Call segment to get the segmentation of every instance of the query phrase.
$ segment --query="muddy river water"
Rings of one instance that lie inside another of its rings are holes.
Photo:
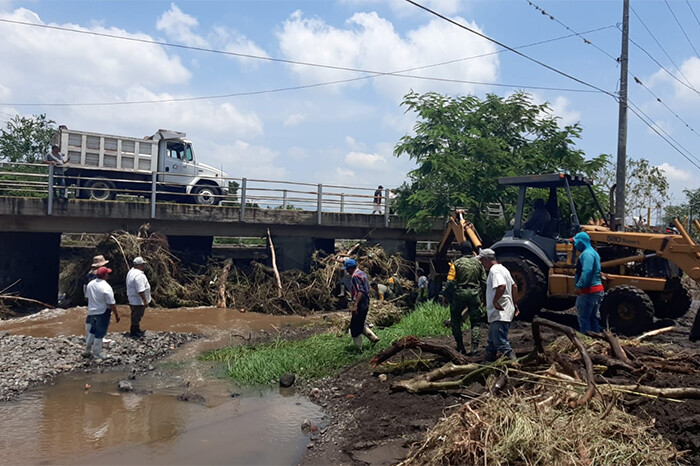
[[[191,309],[148,309],[141,326],[148,330],[204,333],[205,338],[180,348],[171,356],[155,364],[155,370],[134,375],[132,392],[118,392],[117,384],[131,375],[128,368],[106,371],[100,374],[73,373],[56,378],[53,384],[36,388],[25,393],[16,400],[0,404],[0,464],[297,464],[310,440],[300,429],[304,418],[322,426],[322,414],[317,406],[295,393],[293,389],[236,387],[224,374],[225,368],[213,363],[196,360],[201,351],[240,341],[252,332],[264,330],[273,334],[283,326],[303,324],[304,318],[244,313],[228,309],[195,308]],[[84,333],[84,308],[46,312],[25,318],[0,322],[0,331],[46,337]],[[109,331],[127,331],[128,317]],[[183,394],[197,394],[188,401],[180,401]]]

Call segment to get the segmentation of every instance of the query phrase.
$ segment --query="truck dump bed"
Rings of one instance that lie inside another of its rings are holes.
[[[63,127],[60,131],[60,147],[62,153],[69,155],[70,159],[70,165],[88,168],[146,172],[157,171],[158,151],[158,140],[131,138],[72,130]]]

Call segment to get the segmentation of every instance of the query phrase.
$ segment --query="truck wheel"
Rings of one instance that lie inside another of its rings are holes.
[[[623,285],[611,289],[605,294],[600,308],[603,325],[609,327],[617,333],[629,336],[638,334],[648,330],[653,326],[654,306],[649,296],[642,290],[633,286]]]
[[[112,181],[105,179],[97,179],[95,180],[88,180],[85,184],[86,197],[91,199],[100,201],[113,200],[116,196],[115,185]]]
[[[655,309],[655,316],[658,318],[665,318],[674,319],[682,317],[689,310],[692,300],[690,291],[686,285],[685,286],[679,276],[668,279],[664,291],[659,292],[649,293]]]
[[[200,185],[193,188],[192,192],[194,199],[195,203],[199,205],[206,205],[211,206],[219,204],[221,200],[220,198],[219,191],[216,187],[209,185]]]
[[[542,309],[546,295],[546,276],[543,270],[534,262],[519,256],[513,255],[513,253],[505,253],[500,256],[497,252],[498,261],[508,269],[518,288],[518,292],[514,299],[518,305],[519,311],[518,319],[529,321]]]

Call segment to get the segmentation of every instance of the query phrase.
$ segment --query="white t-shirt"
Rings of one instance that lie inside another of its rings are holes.
[[[96,315],[103,314],[108,309],[109,305],[115,304],[115,300],[112,288],[105,280],[98,278],[88,283],[85,294],[88,301],[88,315]]]
[[[131,268],[126,277],[126,287],[128,299],[130,305],[145,305],[139,293],[144,291],[147,301],[147,305],[151,300],[151,288],[147,278],[144,272],[136,268]]]
[[[501,264],[495,264],[490,268],[487,280],[486,293],[487,314],[488,322],[500,321],[509,322],[513,320],[515,312],[515,307],[512,294],[512,287],[514,282],[507,268]],[[501,311],[497,310],[493,304],[493,300],[496,293],[496,288],[505,284],[505,290],[499,301],[499,305],[504,309]]]

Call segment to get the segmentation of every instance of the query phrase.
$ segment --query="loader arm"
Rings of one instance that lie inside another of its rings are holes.
[[[464,219],[464,210],[457,210],[451,215],[436,252],[436,257],[445,257],[452,242],[455,241],[459,244],[463,243],[467,239],[471,242],[475,250],[479,250],[482,246],[480,238],[473,224]]]

